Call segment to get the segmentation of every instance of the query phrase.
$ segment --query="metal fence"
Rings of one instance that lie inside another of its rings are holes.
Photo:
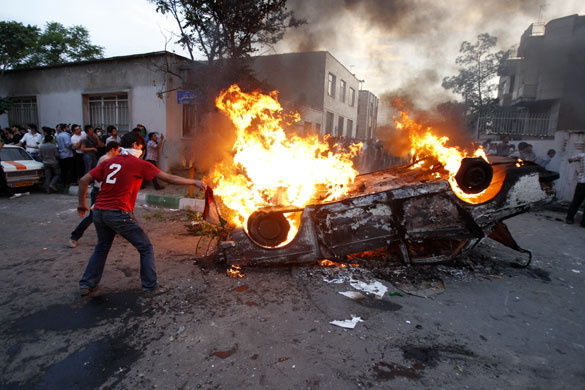
[[[555,129],[550,126],[550,113],[518,113],[517,112],[507,114],[501,113],[491,116],[487,116],[479,117],[477,124],[477,135],[497,135],[520,136],[528,136],[541,137],[554,136]]]
[[[130,126],[129,121],[129,113],[128,94],[121,94],[114,96],[90,96],[88,103],[90,124],[94,127],[101,126],[99,127],[105,128],[110,125],[114,126],[120,131],[128,131]]]

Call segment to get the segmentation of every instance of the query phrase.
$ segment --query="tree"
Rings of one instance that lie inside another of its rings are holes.
[[[497,42],[497,38],[486,33],[478,35],[476,43],[472,43],[465,41],[462,43],[459,51],[462,54],[456,58],[456,64],[460,66],[458,70],[459,72],[456,76],[446,77],[443,79],[442,86],[446,89],[450,89],[454,92],[463,96],[465,103],[474,115],[479,115],[484,112],[487,107],[493,105],[493,93],[497,87],[495,79],[500,64],[505,52],[503,51],[494,52],[493,50]]]
[[[19,67],[29,67],[49,65],[55,65],[70,62],[103,58],[103,47],[91,44],[88,31],[83,26],[77,25],[66,27],[59,23],[51,22],[46,24],[44,31],[39,35],[33,52]]]
[[[34,51],[38,37],[39,31],[38,27],[29,25],[26,26],[21,23],[13,21],[7,22],[2,20],[0,23],[0,77],[2,77],[7,69],[13,68],[24,62],[27,57]]]
[[[210,64],[217,59],[247,57],[262,47],[270,47],[283,38],[286,29],[297,27],[305,23],[305,20],[295,19],[293,11],[286,10],[286,0],[151,0],[156,6],[157,12],[164,14],[168,13],[173,16],[179,27],[178,42],[188,50],[193,60],[193,49],[197,47],[205,56]]]

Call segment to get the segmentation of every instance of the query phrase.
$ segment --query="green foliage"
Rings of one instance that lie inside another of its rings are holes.
[[[23,25],[22,23],[11,21],[10,22],[2,21],[0,23],[0,76],[4,74],[5,70],[12,68],[22,63],[34,50],[38,37],[39,31],[38,27],[29,25]]]
[[[211,0],[151,0],[156,6],[157,12],[164,14],[171,14],[177,22],[180,31],[177,42],[189,50],[193,59],[193,49],[197,48],[205,55],[210,63],[217,59],[228,58],[240,58],[249,56],[260,47],[269,47],[282,39],[287,28],[297,27],[307,22],[295,18],[293,11],[288,11],[286,7],[286,0],[243,0],[233,1]]]
[[[103,58],[103,47],[90,44],[89,32],[82,26],[77,25],[70,27],[66,27],[59,23],[53,22],[47,23],[43,32],[38,27],[29,25],[25,26],[21,23],[12,21],[8,22],[2,21],[0,25],[0,76],[8,69],[33,67],[47,65],[54,65],[69,62]]]
[[[44,31],[39,35],[36,46],[34,51],[20,67],[30,67],[48,65],[55,65],[70,62],[103,58],[103,47],[90,44],[89,33],[83,26],[75,25],[71,27],[66,27],[59,23],[51,22],[46,25]]]
[[[476,43],[472,43],[465,41],[462,43],[459,51],[462,54],[456,58],[456,64],[459,65],[458,75],[444,78],[442,84],[445,89],[450,89],[454,92],[461,95],[464,99],[465,104],[470,108],[473,114],[481,113],[486,109],[486,105],[490,105],[494,94],[497,88],[497,82],[496,78],[498,69],[505,52],[503,51],[494,52],[494,48],[497,42],[497,38],[486,33],[478,35]]]

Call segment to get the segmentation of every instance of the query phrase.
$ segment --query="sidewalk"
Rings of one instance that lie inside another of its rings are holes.
[[[186,197],[189,191],[188,187],[168,185],[163,190],[157,191],[152,187],[148,187],[140,190],[137,196],[136,203],[142,205],[162,207],[173,209],[190,209],[196,212],[203,212],[205,205],[205,201],[202,199],[197,199]],[[78,192],[78,186],[70,186],[67,193],[71,195],[77,196]],[[91,191],[88,190],[87,194],[88,198]],[[195,189],[195,197],[199,194]]]

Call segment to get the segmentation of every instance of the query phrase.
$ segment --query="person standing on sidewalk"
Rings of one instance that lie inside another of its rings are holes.
[[[572,201],[569,207],[566,219],[567,224],[574,224],[574,218],[580,206],[585,199],[585,153],[580,153],[568,159],[569,163],[577,162],[579,163],[578,170],[577,183]],[[585,227],[585,214],[581,221],[581,227]]]
[[[39,152],[39,148],[42,142],[42,136],[38,133],[37,128],[35,124],[30,124],[29,126],[30,132],[26,132],[18,144],[22,146],[24,144],[27,152],[37,161],[40,161]]]
[[[40,146],[39,153],[42,164],[43,162],[45,175],[44,179],[45,189],[45,193],[57,192],[55,185],[60,180],[59,155],[58,148],[53,142],[53,137],[50,135],[46,135],[44,139],[44,143]]]
[[[155,260],[153,247],[147,235],[138,224],[133,212],[137,195],[143,179],[150,180],[156,178],[171,183],[185,186],[194,185],[205,191],[206,185],[202,181],[183,178],[163,172],[151,164],[139,158],[145,145],[144,137],[135,131],[123,135],[121,145],[124,149],[120,155],[112,158],[88,172],[80,181],[78,196],[78,214],[83,217],[87,210],[86,199],[87,187],[92,180],[96,180],[102,183],[101,188],[93,208],[93,219],[98,238],[98,242],[79,283],[81,296],[88,295],[97,287],[101,279],[107,257],[116,233],[128,240],[140,253],[140,275],[143,292],[154,294],[166,292],[166,288],[158,285],[155,267]]]
[[[147,143],[147,151],[145,159],[156,167],[158,167],[159,152],[162,147],[164,143],[164,135],[161,134],[161,138],[159,142],[157,142],[157,134],[152,131],[149,135],[149,139]],[[165,188],[159,184],[155,177],[152,182],[156,190],[161,190]]]
[[[83,235],[86,229],[90,226],[93,221],[93,210],[90,209],[89,215],[82,220],[74,230],[71,234],[69,241],[69,246],[76,249],[78,241]],[[106,154],[99,159],[98,165],[104,161],[120,154],[120,144],[114,141],[110,141],[106,146]],[[93,207],[100,189],[101,183],[95,181],[92,191],[90,195],[91,201],[91,206]]]
[[[96,167],[97,163],[97,158],[98,148],[102,146],[101,140],[99,138],[91,125],[85,126],[86,138],[81,141],[81,150],[83,151],[84,171],[84,175],[92,169]]]
[[[74,173],[74,166],[75,162],[73,152],[71,141],[71,136],[67,130],[65,124],[59,124],[57,127],[57,146],[59,153],[60,161],[61,181],[65,187],[66,186],[74,181],[73,179]]]
[[[74,162],[75,170],[75,179],[74,184],[77,184],[78,180],[83,176],[84,169],[83,152],[81,149],[82,141],[86,135],[82,131],[80,126],[74,123],[71,128],[73,133],[71,137],[71,142],[74,153],[75,158]]]

